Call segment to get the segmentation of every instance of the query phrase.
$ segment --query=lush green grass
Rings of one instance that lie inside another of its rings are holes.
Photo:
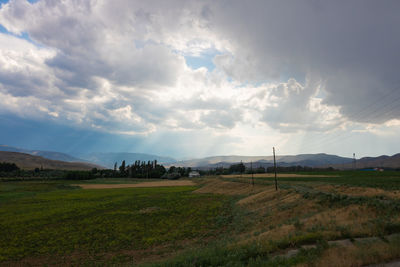
[[[323,183],[340,184],[352,186],[370,187],[386,189],[387,190],[396,190],[400,189],[400,172],[396,171],[387,171],[383,172],[371,171],[330,171],[328,172],[300,172],[295,174],[305,175],[309,175],[309,177],[281,177],[286,175],[282,173],[278,173],[278,184],[283,182],[284,183],[302,182],[306,183],[315,182]],[[259,177],[255,179],[256,182],[261,183],[264,181],[273,182],[274,178],[270,177],[266,178],[259,178]],[[325,176],[333,176],[331,177],[323,177]],[[234,178],[226,178],[231,180]]]
[[[143,250],[157,246],[166,245],[177,245],[186,240],[194,240],[211,239],[220,233],[222,217],[229,216],[230,208],[230,202],[228,197],[205,194],[191,194],[195,187],[140,188],[89,190],[78,189],[59,182],[10,182],[0,184],[0,262],[20,260],[24,258],[49,257],[57,261],[57,256],[74,255],[82,255],[77,257],[85,257],[121,251],[130,251]],[[133,255],[129,260],[135,260]]]

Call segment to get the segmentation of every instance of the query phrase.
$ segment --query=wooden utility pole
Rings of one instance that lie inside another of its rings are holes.
[[[276,191],[278,190],[277,181],[277,177],[276,162],[275,153],[275,149],[273,146],[273,151],[274,165],[275,181],[275,187]]]
[[[252,181],[252,185],[254,188],[254,176],[252,166],[252,160],[251,162],[251,167]]]
[[[356,168],[356,162],[355,153],[353,153],[353,172]]]
[[[243,164],[241,159],[240,168],[240,178],[242,178],[242,169],[241,168]]]

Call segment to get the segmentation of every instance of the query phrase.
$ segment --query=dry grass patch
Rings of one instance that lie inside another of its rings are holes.
[[[276,191],[274,187],[273,186],[269,186],[265,188],[265,189],[258,193],[254,194],[242,199],[237,203],[240,205],[246,205],[253,204],[257,203],[262,202],[265,204],[265,202],[275,198],[279,195],[282,194],[282,191]]]
[[[368,223],[371,219],[376,219],[377,215],[375,211],[367,207],[356,205],[352,205],[344,207],[335,209],[327,210],[314,215],[301,221],[305,229],[322,228],[326,230],[333,231],[339,230],[344,231],[353,236],[357,236],[370,235],[374,232],[373,226]]]
[[[277,241],[289,236],[295,232],[295,226],[293,225],[283,225],[279,227],[269,231],[262,233],[258,236],[255,239],[259,241],[266,241],[264,240],[273,241]]]
[[[303,199],[299,194],[288,191],[282,191],[269,195],[265,199],[263,192],[259,193],[256,197],[252,198],[250,197],[243,199],[241,205],[256,214],[258,219],[252,221],[252,227],[247,234],[243,234],[241,238],[243,242],[247,242],[256,240],[261,241],[277,241],[283,238],[287,238],[291,235],[293,235],[303,227],[300,225],[296,224],[296,218],[301,218],[318,210],[318,204],[314,201]]]
[[[334,185],[321,185],[314,188],[323,192],[327,192],[331,193],[342,194],[352,196],[361,196],[370,197],[383,196],[394,199],[400,199],[400,190],[391,190],[389,191],[378,188],[364,187],[354,187]]]
[[[238,204],[253,212],[256,212],[260,214],[264,214],[266,213],[273,214],[273,220],[281,222],[296,216],[302,216],[305,212],[305,211],[309,212],[312,208],[314,202],[309,200],[304,199],[300,194],[287,190],[280,190],[276,192],[275,190],[266,190],[254,195],[249,196],[239,201]],[[272,218],[267,218],[270,220]]]
[[[400,256],[400,247],[398,243],[394,244],[381,241],[378,241],[373,243],[361,244],[345,247],[332,247],[327,249],[316,262],[312,263],[311,266],[325,266],[329,267],[344,266],[363,266],[369,264],[384,263],[396,259]]]
[[[256,185],[252,186],[251,184],[245,183],[227,181],[223,181],[219,179],[211,179],[207,181],[206,180],[205,185],[193,192],[198,193],[209,193],[229,195],[245,195],[257,193],[265,189],[267,186],[260,185]]]
[[[165,187],[186,186],[192,186],[197,185],[193,182],[188,180],[170,180],[166,181],[148,182],[144,182],[133,184],[75,184],[72,186],[79,186],[84,189],[104,189],[123,188],[134,188],[155,187]]]

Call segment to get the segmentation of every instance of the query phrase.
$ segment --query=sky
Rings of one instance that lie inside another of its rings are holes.
[[[145,1],[123,0],[53,1],[0,0],[0,143],[31,149],[53,150],[72,154],[90,152],[141,152],[181,158],[191,158],[218,155],[270,155],[274,146],[279,154],[326,153],[351,157],[355,152],[357,157],[400,153],[400,28],[400,1],[353,0],[349,1],[290,0],[281,1],[201,0],[151,0]]]

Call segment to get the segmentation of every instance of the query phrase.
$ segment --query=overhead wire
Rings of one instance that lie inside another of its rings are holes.
[[[400,100],[400,96],[398,97],[392,98],[392,95],[399,92],[400,87],[396,87],[390,91],[382,97],[375,101],[369,104],[362,107],[362,108],[350,117],[354,121],[367,121],[372,118],[376,119],[383,115],[387,115],[388,113],[392,112],[397,109],[398,105],[392,106]],[[326,135],[325,137],[314,140],[309,140],[305,143],[301,144],[311,150],[319,147],[324,146],[330,145],[336,142],[340,139],[345,135],[347,135],[346,139],[351,136],[348,132],[341,132],[334,136],[330,135]],[[389,110],[382,113],[382,109],[386,109],[387,107],[391,107]]]

